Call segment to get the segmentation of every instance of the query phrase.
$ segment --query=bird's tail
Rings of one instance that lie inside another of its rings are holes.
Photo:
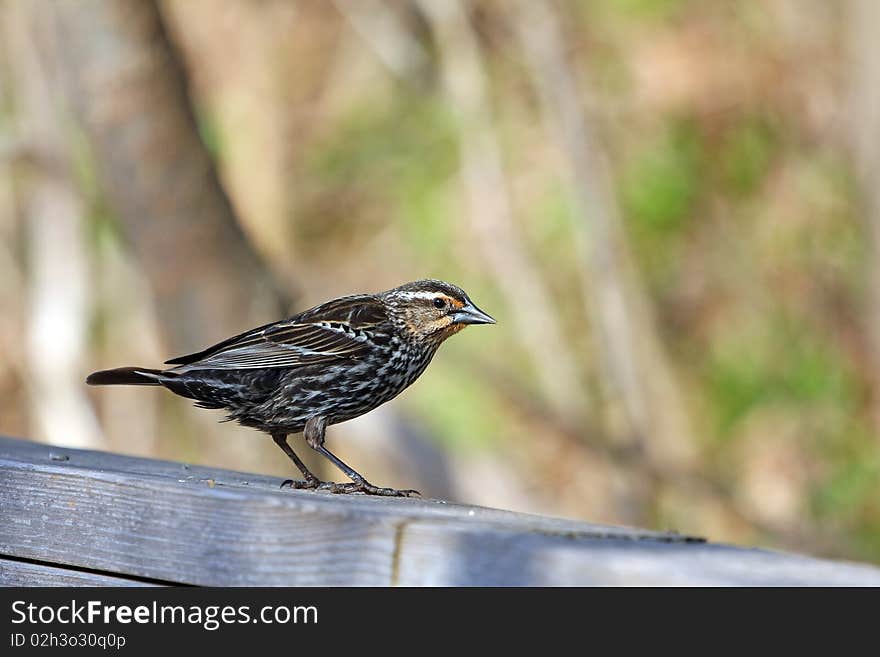
[[[87,377],[86,382],[89,385],[161,385],[160,379],[163,373],[159,370],[145,368],[125,367],[94,372]]]

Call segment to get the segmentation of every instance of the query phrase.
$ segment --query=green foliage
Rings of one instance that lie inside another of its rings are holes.
[[[817,491],[814,500],[815,511],[821,516],[844,521],[858,514],[862,509],[866,499],[877,491],[877,483],[880,479],[880,458],[875,454],[859,454],[859,458],[849,459],[835,463],[831,472]]]
[[[349,181],[363,176],[384,178],[391,175],[404,184],[425,180],[429,175],[440,174],[441,178],[453,172],[456,160],[454,124],[447,108],[432,96],[400,94],[389,103],[377,103],[354,107],[342,117],[335,128],[327,131],[327,138],[316,140],[306,158],[309,172],[329,182]]]
[[[666,286],[681,262],[677,251],[701,193],[704,180],[704,162],[702,142],[694,124],[688,121],[670,120],[658,136],[647,141],[624,169],[620,187],[621,202],[636,255],[645,270],[649,284],[656,288]]]
[[[693,123],[674,121],[655,139],[642,148],[624,174],[621,193],[625,212],[638,237],[645,241],[662,238],[667,234],[679,232],[688,216],[697,198],[700,187],[702,152],[700,140]]]
[[[737,424],[754,409],[764,405],[783,404],[808,408],[821,404],[827,404],[846,409],[853,404],[855,383],[842,358],[829,343],[813,333],[806,326],[793,323],[789,319],[778,317],[739,333],[726,343],[718,344],[709,361],[706,382],[716,419],[717,435],[722,439],[730,436]]]
[[[83,132],[77,126],[71,125],[67,131],[68,145],[72,175],[76,182],[76,188],[85,202],[86,222],[89,240],[94,247],[96,253],[103,249],[116,248],[125,241],[118,218],[113,212],[105,198],[98,175],[96,164],[91,148]]]
[[[392,216],[415,252],[431,261],[438,261],[447,255],[452,236],[454,209],[446,185],[457,169],[457,152],[453,120],[446,107],[432,96],[400,94],[390,103],[379,103],[356,107],[342,117],[338,126],[327,132],[327,138],[316,140],[305,155],[307,175],[329,193],[355,188],[368,196],[380,194],[384,197],[376,203],[390,203],[394,212]]]
[[[823,524],[835,528],[836,533],[844,533],[852,537],[859,558],[875,559],[880,552],[880,500],[877,483],[880,479],[880,458],[869,434],[864,433],[860,442],[863,448],[831,464],[829,473],[815,490],[812,499],[814,512]]]
[[[726,137],[719,153],[719,160],[722,176],[726,184],[736,195],[747,195],[753,193],[767,172],[776,146],[777,136],[771,123],[761,118],[749,117],[737,123]]]
[[[206,149],[215,160],[221,160],[225,154],[225,145],[223,139],[223,132],[218,125],[216,119],[209,109],[204,107],[196,107],[196,124],[199,136]]]
[[[637,20],[659,20],[668,19],[680,14],[686,7],[688,0],[613,0],[610,5],[626,17]]]

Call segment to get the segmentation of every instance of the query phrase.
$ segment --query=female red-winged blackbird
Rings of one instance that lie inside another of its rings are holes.
[[[230,419],[268,433],[300,470],[306,480],[285,482],[296,488],[321,489],[339,493],[359,492],[376,495],[409,496],[418,491],[376,487],[324,447],[326,426],[360,416],[394,397],[420,376],[443,341],[469,324],[490,324],[496,321],[474,305],[462,289],[440,280],[420,280],[381,293],[346,296],[326,302],[287,319],[247,331],[197,353],[165,361],[175,367],[163,370],[130,367],[94,372],[85,381],[91,385],[161,385],[179,395],[195,400],[198,407],[228,410]],[[306,442],[346,474],[354,483],[321,482],[301,461],[287,442],[287,434],[303,432]]]

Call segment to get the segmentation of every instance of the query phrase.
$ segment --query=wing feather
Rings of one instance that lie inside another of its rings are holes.
[[[288,319],[251,330],[217,344],[201,352],[173,359],[167,363],[178,365],[177,370],[208,369],[242,369],[284,367],[295,367],[363,357],[371,348],[370,331],[388,331],[388,319],[382,303],[373,295],[358,295],[334,300],[313,308]]]

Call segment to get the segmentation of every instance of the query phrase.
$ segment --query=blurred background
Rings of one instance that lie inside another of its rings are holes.
[[[96,1],[0,0],[0,434],[59,444],[289,476],[292,467],[271,441],[160,389],[86,387],[82,380],[92,370],[123,365],[151,366],[333,297],[435,276],[461,285],[499,324],[466,331],[445,344],[423,377],[393,403],[328,431],[330,448],[379,485],[420,488],[424,495],[593,521],[677,530],[722,540],[880,563],[880,40],[880,2],[613,0],[549,2],[522,0],[240,0]],[[295,437],[293,444],[325,476],[335,476]]]

